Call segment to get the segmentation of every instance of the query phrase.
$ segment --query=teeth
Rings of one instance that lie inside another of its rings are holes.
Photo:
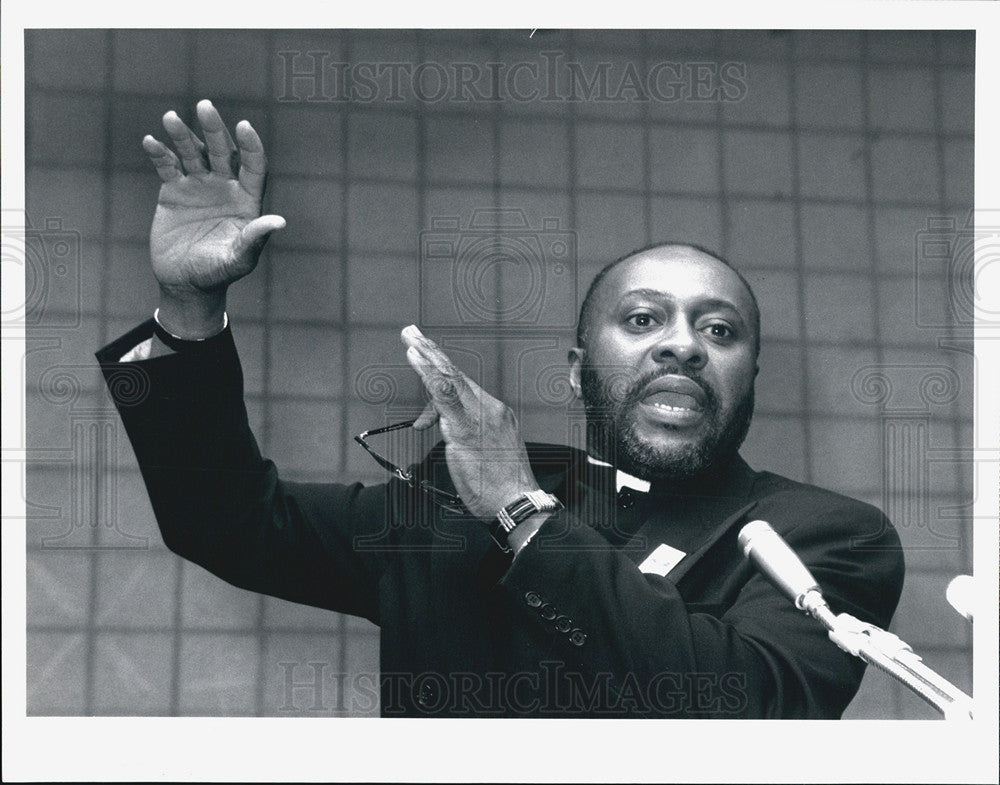
[[[692,411],[694,410],[684,407],[677,407],[659,403],[654,403],[654,407],[669,411],[676,411],[681,412]]]

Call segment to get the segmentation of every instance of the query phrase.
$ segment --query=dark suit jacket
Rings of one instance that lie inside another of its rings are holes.
[[[374,486],[282,482],[274,465],[261,457],[247,423],[240,366],[229,330],[187,351],[136,363],[120,364],[118,359],[152,332],[149,321],[97,353],[133,445],[165,543],[171,549],[238,587],[369,619],[381,627],[381,705],[384,716],[838,717],[857,691],[864,665],[838,650],[818,623],[802,614],[743,559],[736,542],[739,528],[754,517],[768,520],[814,573],[832,609],[886,627],[897,604],[904,574],[899,539],[881,512],[858,501],[765,472],[754,472],[739,459],[714,481],[678,494],[655,489],[630,507],[616,503],[613,489],[601,489],[582,453],[563,446],[528,445],[539,485],[561,497],[568,508],[552,516],[511,564],[503,559],[482,523],[445,512],[398,480]],[[663,542],[680,546],[688,555],[665,577],[643,573],[637,565]],[[446,489],[451,486],[440,447],[419,466],[419,475]]]

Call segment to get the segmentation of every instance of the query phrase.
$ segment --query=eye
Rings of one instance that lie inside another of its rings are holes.
[[[652,326],[655,322],[653,315],[647,312],[637,312],[630,315],[626,318],[626,322],[633,327],[642,328],[646,328]]]
[[[729,339],[735,337],[735,333],[729,325],[721,322],[714,322],[705,326],[704,330],[705,330],[713,337],[721,339]]]

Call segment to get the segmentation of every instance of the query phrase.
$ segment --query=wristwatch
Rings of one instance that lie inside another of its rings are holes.
[[[502,508],[490,525],[490,533],[496,543],[504,553],[510,553],[511,549],[508,542],[508,535],[519,524],[537,512],[558,510],[564,507],[557,497],[542,490],[528,492],[511,503]]]

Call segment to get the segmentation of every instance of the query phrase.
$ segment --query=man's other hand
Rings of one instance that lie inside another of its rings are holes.
[[[236,143],[213,105],[206,99],[197,104],[197,117],[204,134],[204,142],[171,110],[163,116],[163,126],[177,152],[150,135],[143,139],[142,145],[162,180],[150,237],[151,262],[161,291],[160,320],[167,329],[184,338],[197,338],[217,332],[221,326],[227,286],[254,270],[268,234],[285,226],[285,220],[277,215],[260,216],[266,177],[266,159],[261,139],[246,119],[236,125]]]
[[[422,430],[438,422],[446,445],[446,457],[450,475],[465,506],[474,516],[486,520],[492,519],[501,508],[513,502],[525,493],[540,489],[530,467],[526,450],[514,415],[510,408],[483,390],[456,367],[434,342],[422,335],[414,325],[403,329],[401,336],[407,347],[407,360],[420,376],[431,398],[430,404],[413,426]]]

